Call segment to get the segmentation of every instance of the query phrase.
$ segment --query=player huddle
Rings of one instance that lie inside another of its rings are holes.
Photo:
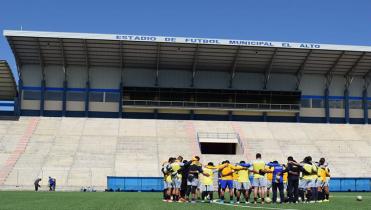
[[[329,201],[329,189],[330,171],[323,157],[317,162],[313,162],[310,156],[305,157],[302,162],[296,162],[292,156],[287,158],[287,163],[282,164],[277,161],[273,161],[268,163],[262,160],[261,153],[256,153],[256,159],[248,163],[241,161],[233,165],[227,160],[215,166],[211,161],[205,165],[201,164],[199,156],[195,156],[189,161],[184,160],[181,156],[176,158],[172,157],[167,161],[162,164],[162,172],[164,176],[164,201],[169,202],[187,202],[195,203],[197,199],[203,202],[214,202],[214,192],[218,192],[219,202],[225,203],[225,192],[229,192],[229,203],[250,203],[251,194],[253,194],[253,203],[257,204],[259,200],[263,204],[266,202],[281,203],[285,202],[296,203],[300,201],[312,203],[316,202]],[[217,182],[218,188],[214,190],[214,182]],[[272,201],[270,198],[270,191],[272,191]]]

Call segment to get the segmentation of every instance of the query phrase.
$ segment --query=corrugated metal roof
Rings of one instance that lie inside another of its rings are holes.
[[[15,80],[12,73],[10,68],[7,62],[3,60],[0,60],[0,100],[14,100],[15,97],[17,93]]]
[[[283,73],[296,74],[300,73],[311,74],[324,74],[362,76],[369,76],[371,69],[371,47],[363,46],[325,45],[319,49],[315,48],[285,47],[275,47],[278,42],[273,42],[272,46],[250,46],[226,44],[210,44],[184,43],[189,38],[183,38],[178,42],[161,42],[163,36],[153,41],[139,41],[115,39],[116,35],[87,34],[71,33],[12,31],[5,31],[4,33],[11,47],[19,65],[27,64],[60,65],[77,65],[106,66],[132,68],[171,69],[206,71],[215,71],[263,73]],[[291,45],[299,46],[297,42]],[[220,40],[221,43],[228,40]]]

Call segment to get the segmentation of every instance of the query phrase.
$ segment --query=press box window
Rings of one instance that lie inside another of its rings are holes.
[[[105,92],[105,102],[118,102],[120,99],[120,95],[119,93]]]
[[[311,106],[311,99],[302,99],[301,102],[301,107],[304,108],[310,108]]]
[[[104,102],[103,97],[104,99],[104,93],[102,92],[90,92],[89,95],[89,101],[94,102]]]
[[[329,103],[329,107],[332,108],[336,108],[338,109],[343,108],[343,100],[330,100]]]
[[[362,109],[362,101],[360,100],[350,100],[349,103],[349,108],[352,109]]]
[[[41,96],[40,94],[42,93],[40,91],[28,90],[24,90],[23,93],[23,100],[40,100]]]
[[[45,94],[45,100],[50,101],[62,101],[63,99],[63,92],[59,91],[46,91]]]
[[[85,101],[85,94],[87,93],[83,92],[67,92],[67,101]]]
[[[312,108],[323,108],[324,106],[324,101],[321,99],[312,99]]]

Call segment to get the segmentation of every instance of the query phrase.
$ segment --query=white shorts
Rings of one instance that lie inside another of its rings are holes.
[[[314,186],[319,187],[323,187],[323,181],[319,179],[316,180],[316,185]]]
[[[238,190],[247,190],[251,188],[251,186],[250,182],[237,182],[236,185],[235,189],[236,188]]]
[[[265,177],[262,177],[258,178],[254,178],[253,180],[253,184],[251,184],[255,187],[266,187],[267,185],[267,181]]]
[[[187,180],[187,185],[190,186],[199,187],[199,180],[197,178],[193,178],[192,181]]]
[[[201,185],[201,190],[204,192],[210,192],[214,191],[214,186],[212,185]]]
[[[305,183],[303,179],[300,179],[299,182],[298,188],[301,189],[305,189],[306,188]]]
[[[165,189],[172,188],[171,184],[172,186],[172,183],[170,182],[163,181],[163,185],[164,187],[163,188]]]
[[[180,189],[181,185],[181,179],[177,178],[173,178],[171,184],[172,188],[179,189]]]
[[[303,180],[303,184],[304,188],[311,188],[316,187],[316,179],[303,179],[302,182]]]
[[[329,187],[330,177],[326,177],[326,179],[324,183],[323,182],[323,187]]]

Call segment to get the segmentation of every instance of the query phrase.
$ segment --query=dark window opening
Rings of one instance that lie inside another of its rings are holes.
[[[201,151],[202,154],[231,154],[235,155],[236,153],[236,148],[237,144],[235,143],[200,143]]]

